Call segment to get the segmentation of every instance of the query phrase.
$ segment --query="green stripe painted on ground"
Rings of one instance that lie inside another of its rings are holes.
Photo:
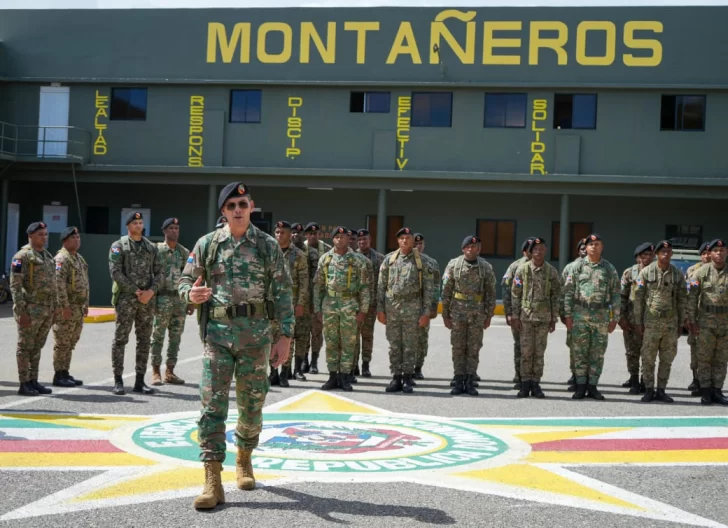
[[[728,417],[710,417],[706,418],[696,417],[681,417],[679,418],[589,418],[567,419],[543,419],[537,418],[515,419],[492,419],[484,418],[453,420],[474,425],[541,426],[568,427],[669,427],[705,427],[728,426]]]
[[[72,428],[71,426],[60,424],[56,424],[36,421],[11,418],[0,418],[0,430],[12,428]]]

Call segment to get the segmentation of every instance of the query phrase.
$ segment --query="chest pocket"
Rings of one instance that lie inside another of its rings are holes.
[[[215,263],[211,269],[211,276],[213,284],[218,285],[218,286],[225,282],[227,273],[227,268],[225,264],[219,262]]]

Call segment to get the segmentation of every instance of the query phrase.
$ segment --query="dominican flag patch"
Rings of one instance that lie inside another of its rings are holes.
[[[520,278],[516,277],[514,280],[514,284],[517,286],[522,286],[522,280]]]
[[[699,282],[698,280],[691,280],[689,286],[690,288],[694,288],[698,287],[700,283]]]
[[[190,253],[188,259],[187,258],[187,263],[191,263],[190,264],[194,262],[194,253]]]
[[[640,289],[644,287],[644,283],[642,279],[640,278],[638,278],[635,282],[636,285],[638,289]]]
[[[22,260],[20,259],[13,259],[11,265],[13,271],[17,273],[20,273],[22,269]]]
[[[62,264],[60,263],[56,263],[55,269],[57,270],[55,271],[60,271],[62,268]]]
[[[114,254],[118,254],[120,253],[120,249],[117,247],[113,247],[112,246],[111,251]]]

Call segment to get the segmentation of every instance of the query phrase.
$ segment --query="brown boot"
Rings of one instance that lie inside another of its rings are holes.
[[[219,504],[225,504],[225,498],[224,491],[221,480],[222,463],[219,461],[209,461],[204,463],[205,477],[205,482],[202,494],[196,497],[193,504],[196,509],[210,509],[214,508]]]
[[[238,448],[238,453],[236,463],[237,487],[242,490],[253,490],[255,487],[255,479],[253,471],[251,456],[252,458],[252,450],[245,450],[239,447]]]
[[[162,385],[162,381],[161,377],[160,366],[153,366],[152,382],[151,384],[155,386],[159,386]]]
[[[181,385],[185,383],[185,381],[177,376],[173,371],[174,367],[167,366],[165,371],[164,382],[166,384]]]

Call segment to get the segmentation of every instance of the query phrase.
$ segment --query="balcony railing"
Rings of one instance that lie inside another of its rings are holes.
[[[0,157],[17,161],[29,162],[34,161],[51,161],[88,163],[91,153],[91,133],[84,129],[71,126],[51,126],[17,125],[0,121]]]

